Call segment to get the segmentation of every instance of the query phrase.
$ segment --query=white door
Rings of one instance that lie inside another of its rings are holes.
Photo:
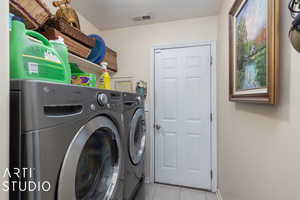
[[[155,141],[155,180],[156,182],[211,190],[212,185],[211,174],[211,107],[211,46],[207,45],[201,46],[171,49],[156,50],[155,53]]]

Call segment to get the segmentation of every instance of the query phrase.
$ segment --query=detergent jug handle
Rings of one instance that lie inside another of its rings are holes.
[[[52,46],[48,39],[39,33],[31,30],[26,30],[26,33],[25,34],[29,36],[33,37],[43,42],[44,45],[50,47]]]

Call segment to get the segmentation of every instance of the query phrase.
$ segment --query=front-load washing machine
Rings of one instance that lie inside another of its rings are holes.
[[[124,159],[123,161],[122,139],[124,131],[122,115],[122,95],[118,92],[85,87],[34,81],[12,81],[10,93],[11,101],[10,106],[11,150],[10,159],[10,171],[21,169],[21,175],[13,175],[10,182],[10,200],[109,200],[114,199],[119,200],[123,199]]]
[[[146,137],[146,127],[145,118],[144,103],[142,98],[136,94],[132,93],[123,93],[123,97],[124,109],[123,114],[124,112],[125,137],[125,141],[124,145],[127,149],[124,155],[125,159],[125,174],[124,197],[125,200],[134,199],[135,196],[143,181],[144,177],[144,165],[145,161],[144,157]]]

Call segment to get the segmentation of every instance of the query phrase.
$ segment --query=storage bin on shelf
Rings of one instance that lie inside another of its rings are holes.
[[[68,23],[65,19],[57,17],[51,17],[46,23],[47,26],[53,28],[71,38],[75,40],[85,46],[89,48],[94,48],[96,45],[96,40],[93,38],[88,37],[87,35],[83,33],[78,29],[75,28]]]
[[[91,51],[91,49],[87,47],[73,39],[62,33],[56,29],[51,27],[45,27],[43,32],[42,32],[44,36],[45,36],[50,40],[56,40],[60,37],[62,37],[63,38],[65,43],[68,47],[70,52],[76,55],[86,59],[90,55]]]
[[[103,62],[107,62],[108,64],[108,70],[115,72],[119,71],[118,70],[117,56],[117,52],[116,52],[113,50],[107,47],[106,48],[106,55],[103,61]]]
[[[26,28],[29,29],[37,29],[43,26],[50,17],[51,13],[46,5],[40,0],[10,0],[10,12],[16,15],[17,16],[21,17],[25,20]]]

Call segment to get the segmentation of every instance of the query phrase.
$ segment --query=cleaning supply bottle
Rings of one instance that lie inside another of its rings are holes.
[[[111,78],[109,73],[107,69],[108,63],[106,62],[102,62],[101,65],[102,70],[101,71],[102,73],[100,77],[99,84],[99,88],[102,89],[106,89],[111,90]]]
[[[71,83],[71,73],[68,58],[68,51],[64,44],[60,42],[50,42],[49,40],[39,33],[34,31],[28,30],[25,28],[25,24],[16,17],[12,17],[10,36],[10,79],[26,79],[46,81],[69,84]]]
[[[62,60],[65,65],[65,75],[71,77],[71,66],[69,62],[68,48],[67,47],[65,43],[63,38],[59,36],[57,40],[50,40],[50,42],[53,46],[54,48],[60,56]],[[72,83],[70,82],[68,77],[66,77],[67,81],[67,83]]]

